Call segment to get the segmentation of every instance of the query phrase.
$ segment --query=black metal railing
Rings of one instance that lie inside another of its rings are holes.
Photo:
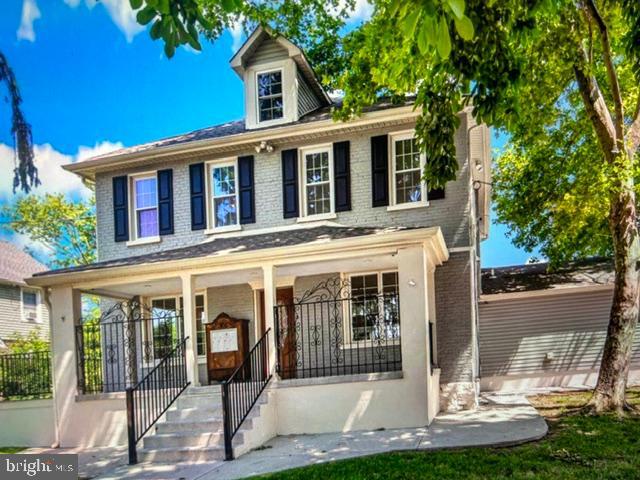
[[[400,341],[400,301],[398,292],[366,295],[350,295],[352,289],[336,280],[334,294],[324,293],[304,296],[293,303],[275,306],[275,320],[277,355],[277,371],[282,379],[304,378],[398,371],[402,370],[402,355]],[[328,288],[325,282],[323,290]]]
[[[268,366],[269,344],[269,336],[271,329],[268,329],[247,355],[242,363],[222,385],[223,422],[224,432],[225,454],[226,460],[233,460],[233,449],[232,444],[233,438],[255,404],[272,377]]]
[[[78,391],[83,394],[121,392],[134,385],[179,343],[182,341],[182,328],[183,322],[181,312],[159,312],[148,309],[140,304],[132,302],[120,302],[98,315],[83,319],[76,327],[76,348]]]
[[[137,464],[137,452],[136,445],[175,401],[182,392],[187,388],[190,383],[187,379],[185,348],[188,336],[165,355],[151,371],[133,387],[127,388],[126,398],[128,436],[129,464]]]
[[[34,351],[36,352],[19,353],[0,355],[0,397],[6,399],[16,399],[38,397],[49,395],[52,391],[51,364],[51,356],[49,351]]]

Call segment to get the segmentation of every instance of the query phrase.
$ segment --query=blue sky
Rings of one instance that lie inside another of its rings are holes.
[[[83,159],[124,145],[129,146],[243,117],[242,84],[227,64],[234,48],[241,40],[240,32],[226,32],[215,44],[205,43],[201,54],[182,47],[170,61],[164,57],[161,43],[152,41],[141,27],[135,23],[128,7],[128,0],[22,0],[4,0],[0,20],[0,49],[7,57],[17,77],[24,101],[24,112],[32,126],[37,159],[43,183],[42,191],[63,191],[75,199],[86,196],[87,192],[79,181],[59,168],[62,164]],[[506,228],[492,224],[490,239],[483,244],[483,266],[496,266],[525,262],[531,255],[514,248],[506,237]],[[0,171],[7,172],[13,161],[8,108],[5,103],[0,119]],[[11,200],[10,174],[0,178],[0,206]],[[365,1],[358,1],[354,21],[365,17],[369,11]],[[0,234],[23,246],[28,243],[23,237]]]

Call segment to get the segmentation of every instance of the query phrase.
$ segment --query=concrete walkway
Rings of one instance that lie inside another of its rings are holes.
[[[232,479],[336,460],[402,450],[433,450],[437,449],[488,446],[508,446],[542,438],[547,432],[547,425],[543,419],[524,397],[517,395],[484,396],[481,407],[476,410],[439,415],[429,428],[422,428],[356,432],[339,434],[301,435],[277,437],[266,444],[262,449],[251,452],[231,462],[215,462],[194,464],[148,465],[126,466],[126,452],[121,449],[103,449],[101,454],[94,449],[80,453],[81,476],[91,478],[97,475],[99,479],[208,480]]]

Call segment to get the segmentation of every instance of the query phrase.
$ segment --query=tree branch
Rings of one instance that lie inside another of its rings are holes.
[[[608,161],[612,161],[614,156],[613,152],[616,140],[616,132],[613,120],[596,79],[594,76],[586,73],[584,67],[584,61],[586,61],[586,53],[583,47],[579,47],[583,62],[576,62],[573,67],[578,87],[584,103],[586,111],[593,124],[600,143]]]
[[[624,141],[624,124],[623,105],[619,81],[615,67],[612,58],[612,54],[608,30],[607,26],[598,10],[594,0],[585,0],[585,6],[587,10],[587,14],[594,20],[599,30],[602,43],[604,62],[606,67],[607,73],[611,87],[615,110],[616,119],[615,124],[616,142],[620,142]]]

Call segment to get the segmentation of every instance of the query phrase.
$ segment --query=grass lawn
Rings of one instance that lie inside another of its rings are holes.
[[[0,454],[9,454],[18,453],[25,449],[22,447],[0,447]]]
[[[630,415],[621,420],[614,416],[585,416],[578,413],[579,408],[590,398],[590,393],[573,393],[535,396],[530,398],[531,402],[546,417],[550,431],[549,435],[540,441],[515,447],[498,449],[472,448],[458,450],[390,453],[323,464],[267,475],[259,478],[291,480],[296,479],[325,479],[334,478],[365,479],[542,479],[556,480],[561,479],[640,479],[640,415]],[[628,400],[632,404],[640,408],[640,388],[629,391]]]

